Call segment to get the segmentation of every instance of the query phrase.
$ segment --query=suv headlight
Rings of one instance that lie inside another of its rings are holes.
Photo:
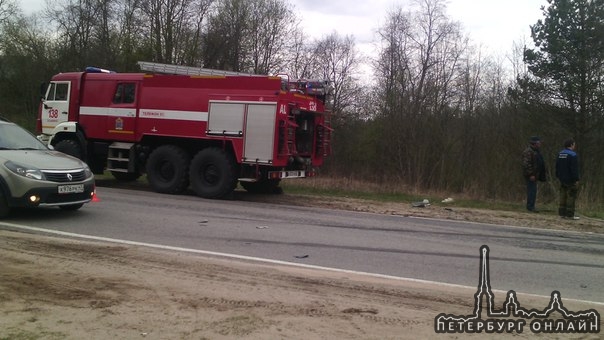
[[[6,161],[3,165],[16,174],[24,177],[39,180],[43,180],[45,179],[44,175],[41,170],[34,167],[17,164],[10,161]]]
[[[93,176],[93,174],[89,167],[86,165],[85,164],[84,170],[85,174],[85,178],[89,178]]]

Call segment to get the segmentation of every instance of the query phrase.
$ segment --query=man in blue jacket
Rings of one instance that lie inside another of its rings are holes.
[[[560,191],[559,214],[562,218],[566,218],[578,221],[579,217],[575,216],[575,203],[578,191],[579,173],[579,167],[577,153],[575,152],[576,148],[576,142],[572,139],[567,139],[564,143],[564,149],[559,154],[556,163],[556,176],[560,181]]]

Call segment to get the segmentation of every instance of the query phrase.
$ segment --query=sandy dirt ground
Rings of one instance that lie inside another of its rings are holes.
[[[472,314],[474,289],[446,286],[344,273],[232,260],[139,247],[66,239],[4,230],[0,230],[0,339],[313,339],[418,339],[435,338],[434,319],[440,313],[467,315]],[[362,211],[453,219],[601,233],[604,225],[600,220],[563,221],[554,216],[474,210],[435,205],[423,208],[346,199],[311,200],[307,197],[281,195],[269,200]],[[519,294],[518,298],[526,308],[544,308],[549,299]],[[599,339],[602,334],[546,334],[542,338],[567,338]],[[526,329],[522,334],[489,334],[488,338],[535,337],[533,333]],[[597,306],[570,301],[564,306],[571,310],[586,310]],[[485,338],[483,333],[471,335],[461,334],[437,336],[441,338]],[[502,292],[496,298],[503,302]]]

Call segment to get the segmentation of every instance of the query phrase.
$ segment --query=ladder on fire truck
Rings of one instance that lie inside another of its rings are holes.
[[[321,154],[325,157],[329,156],[332,152],[331,143],[331,139],[333,130],[331,127],[331,112],[325,112],[325,119],[324,123],[320,125],[320,130],[318,131],[319,137],[319,141],[317,144],[317,154]]]
[[[168,74],[184,75],[203,76],[237,76],[260,77],[266,77],[266,75],[261,75],[248,73],[229,71],[211,69],[186,66],[151,62],[139,61],[138,64],[141,70],[150,72]]]

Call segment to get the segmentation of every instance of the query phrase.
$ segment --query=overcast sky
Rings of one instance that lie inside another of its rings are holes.
[[[513,43],[526,40],[530,42],[530,32],[529,25],[533,25],[539,19],[543,18],[541,7],[547,5],[547,0],[447,0],[447,14],[450,19],[461,22],[466,32],[474,43],[482,46],[484,50],[492,54],[508,54],[512,49]],[[410,9],[410,3],[414,0],[372,0],[368,1],[352,0],[286,0],[294,6],[296,12],[300,15],[307,34],[313,37],[320,37],[335,31],[342,35],[353,35],[357,44],[364,45],[375,40],[375,33],[378,27],[383,25],[388,11],[401,6],[405,9]]]
[[[514,42],[530,40],[529,27],[542,17],[541,6],[547,5],[547,0],[448,0],[447,13],[450,19],[461,22],[466,32],[474,43],[480,44],[485,52],[502,55],[509,54]],[[378,27],[383,24],[387,12],[396,7],[408,8],[412,0],[285,0],[293,5],[295,11],[302,20],[305,32],[313,38],[319,38],[335,31],[342,35],[352,35],[362,51],[370,51],[372,47],[371,42],[375,40],[375,33]],[[46,0],[18,0],[26,13],[37,12]]]

